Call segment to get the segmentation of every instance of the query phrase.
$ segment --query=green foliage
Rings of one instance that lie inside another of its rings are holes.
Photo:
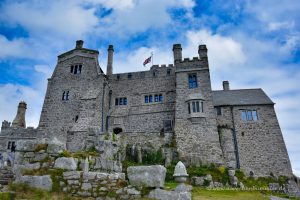
[[[171,190],[175,189],[178,185],[180,183],[178,183],[174,181],[169,181],[165,183],[165,189],[167,190]]]
[[[172,162],[170,166],[166,167],[167,171],[166,172],[166,179],[165,177],[166,182],[170,182],[174,181],[174,180],[173,176],[176,164],[175,162]]]
[[[205,165],[198,167],[189,167],[188,166],[187,171],[190,177],[197,176],[204,176],[209,174],[211,175],[213,180],[219,182],[223,182],[221,183],[225,184],[230,181],[229,180],[228,169],[222,166],[218,167],[215,166],[217,165],[211,164],[209,165]]]
[[[112,136],[112,141],[117,141],[117,137],[115,133],[113,131]]]
[[[59,152],[59,156],[62,157],[72,157],[72,155],[69,151],[65,150],[63,150],[60,154]]]
[[[256,179],[253,177],[247,177],[249,178],[244,178],[242,182],[243,182],[246,187],[255,187],[264,188],[268,188],[270,182],[271,183],[277,182],[274,178],[266,177],[260,177]]]
[[[109,140],[109,136],[107,135],[105,135],[104,138],[104,140]]]
[[[10,193],[9,192],[5,193],[0,193],[0,199],[3,200],[14,200],[16,195],[14,193]]]
[[[156,151],[152,151],[148,152],[144,155],[143,154],[142,162],[143,160],[143,164],[163,164],[164,162],[164,161],[161,150],[160,149]]]
[[[107,197],[113,198],[117,196],[116,192],[114,191],[110,191],[107,193]]]
[[[235,176],[240,180],[242,180],[246,177],[245,176],[244,172],[240,170],[236,170],[235,172]]]
[[[51,177],[53,183],[52,186],[52,192],[61,192],[60,181],[64,181],[63,176],[63,172],[65,171],[61,169],[52,169],[48,171]]]
[[[37,144],[35,147],[34,152],[38,152],[42,150],[46,150],[48,146],[48,144]]]
[[[287,182],[289,178],[285,176],[279,176],[278,179],[278,183],[282,186],[287,183]]]

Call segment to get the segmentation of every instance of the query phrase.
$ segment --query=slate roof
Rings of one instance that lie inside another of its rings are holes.
[[[213,96],[213,100],[214,106],[236,105],[273,105],[274,103],[265,93],[262,89],[243,89],[239,90],[222,90],[214,91],[212,92]]]

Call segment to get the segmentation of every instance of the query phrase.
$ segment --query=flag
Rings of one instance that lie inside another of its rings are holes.
[[[144,66],[149,63],[151,62],[151,60],[152,56],[151,56],[145,60],[143,64]]]

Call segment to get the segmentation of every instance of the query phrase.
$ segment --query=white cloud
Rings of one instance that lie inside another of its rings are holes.
[[[286,29],[293,28],[294,26],[294,21],[289,22],[285,21],[286,22],[270,22],[268,25],[268,29],[271,31],[276,31],[282,29]]]
[[[11,41],[6,38],[5,36],[1,35],[0,36],[0,60],[1,58],[10,57],[30,57],[30,58],[34,57],[34,55],[32,51],[33,50],[29,48],[28,41],[25,40],[21,38],[12,40]]]
[[[39,34],[53,35],[51,36],[56,35],[70,37],[81,37],[86,33],[92,31],[94,27],[98,24],[99,20],[94,14],[95,10],[94,8],[84,8],[79,5],[76,1],[62,1],[56,0],[46,4],[35,2],[37,1],[14,2],[6,4],[2,7],[0,20],[13,25],[20,25],[26,29],[31,35],[35,35],[37,37],[45,37]]]

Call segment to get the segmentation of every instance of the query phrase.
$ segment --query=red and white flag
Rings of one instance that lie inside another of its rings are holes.
[[[143,64],[144,66],[149,63],[151,62],[151,60],[152,56],[151,56],[145,60]]]

